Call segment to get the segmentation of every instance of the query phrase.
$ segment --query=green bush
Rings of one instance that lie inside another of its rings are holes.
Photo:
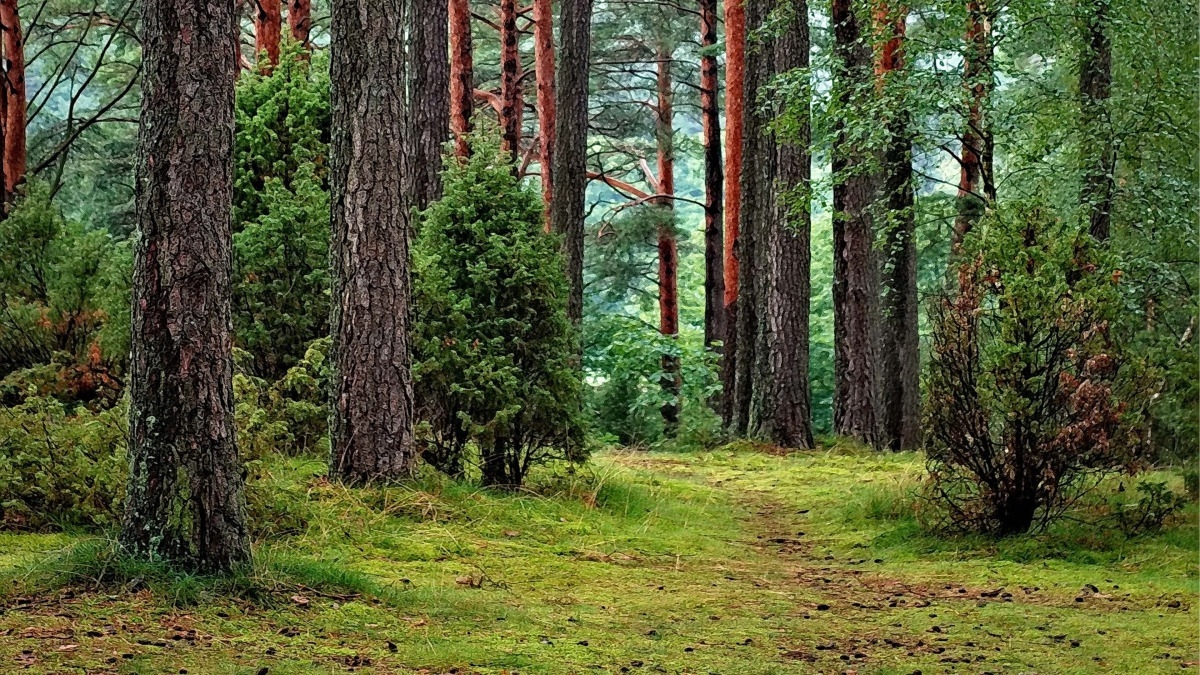
[[[1147,394],[1139,365],[1125,350],[1111,325],[1120,308],[1117,285],[1120,277],[1083,227],[1072,227],[1051,216],[1045,209],[1033,204],[1002,211],[982,222],[968,245],[955,288],[933,303],[930,313],[934,329],[927,373],[925,427],[932,496],[945,508],[949,526],[1000,535],[1016,534],[1048,524],[1107,472],[1132,469],[1144,450],[1140,433]]]
[[[237,90],[234,217],[234,324],[237,345],[251,354],[254,375],[273,380],[281,377],[302,358],[310,342],[328,334],[330,280],[328,268],[329,206],[327,157],[330,116],[327,67],[322,56],[310,63],[301,48],[293,44],[285,49],[279,65],[268,74],[244,74]]]
[[[292,456],[324,456],[328,449],[327,427],[328,421],[327,389],[330,376],[330,366],[327,360],[331,339],[327,337],[312,342],[300,361],[287,370],[282,378],[273,382],[249,374],[240,367],[234,378],[236,421],[239,447],[243,458],[252,459],[262,458],[274,453]],[[239,363],[249,360],[250,356],[239,350],[237,355]]]
[[[580,461],[585,456],[581,418],[581,385],[576,354],[578,338],[565,313],[567,289],[559,238],[543,234],[543,207],[536,193],[514,176],[514,167],[502,159],[495,145],[476,138],[473,156],[466,163],[451,162],[443,177],[445,195],[425,212],[414,250],[414,373],[426,460],[451,473],[461,473],[469,444],[477,448],[484,484],[517,487],[532,466],[557,458]]]
[[[19,405],[0,409],[0,528],[39,530],[69,528],[107,528],[119,522],[127,472],[125,450],[127,408],[123,404],[96,413],[80,406],[70,413],[61,401],[52,398],[32,396]]]

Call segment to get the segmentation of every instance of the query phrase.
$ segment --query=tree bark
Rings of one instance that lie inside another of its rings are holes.
[[[873,230],[871,207],[876,198],[876,178],[871,170],[871,149],[860,146],[847,134],[844,121],[837,121],[835,128],[832,167],[835,182],[833,187],[834,275],[833,289],[835,348],[835,382],[833,419],[835,431],[873,446],[879,445],[878,351],[879,333],[877,318],[879,295],[877,263],[873,249]],[[863,37],[851,0],[833,0],[831,16],[835,40],[835,93],[843,110],[851,110],[860,106],[865,84],[869,87],[872,65],[872,54]]]
[[[311,40],[311,0],[288,0],[288,25],[292,38],[310,51],[313,47]]]
[[[704,179],[705,193],[704,217],[705,221],[705,282],[704,341],[708,348],[717,350],[716,343],[725,340],[723,235],[723,179],[719,95],[719,71],[716,54],[702,54],[700,61],[700,99],[705,167]],[[699,0],[701,49],[710,50],[717,42],[716,0]]]
[[[550,205],[553,197],[552,180],[555,116],[556,112],[554,87],[555,65],[552,0],[533,0],[533,11],[535,51],[536,107],[538,118],[540,179],[546,216],[545,229],[550,232]]]
[[[26,136],[26,94],[24,41],[17,0],[0,0],[0,23],[4,27],[3,43],[7,77],[5,123],[5,139],[3,161],[6,191],[11,195],[25,180],[27,159]]]
[[[352,484],[409,477],[417,465],[414,445],[410,342],[409,198],[403,194],[404,158],[405,81],[403,0],[376,0],[366,3],[349,0],[333,0],[331,16],[331,263],[333,275],[333,309],[331,317],[333,380],[333,413],[331,417],[331,475]]]
[[[888,221],[884,227],[882,279],[883,291],[881,319],[881,432],[885,445],[895,451],[916,450],[920,444],[918,307],[914,204],[910,117],[902,103],[897,102],[892,108],[887,124],[891,137],[883,158],[883,195]],[[886,93],[905,68],[904,56],[907,10],[881,1],[875,7],[875,29],[881,38],[876,56],[876,73],[879,89]]]
[[[450,78],[450,127],[455,140],[455,152],[457,157],[466,158],[469,154],[469,146],[467,136],[470,132],[474,93],[473,54],[469,0],[448,0],[451,71]]]
[[[562,0],[560,12],[560,36],[559,65],[556,77],[556,104],[555,147],[553,155],[553,193],[551,212],[552,231],[562,236],[570,291],[567,308],[569,318],[578,326],[582,321],[583,295],[584,201],[587,183],[586,162],[586,144],[588,124],[588,95],[590,56],[592,0]]]
[[[521,119],[522,115],[521,66],[519,47],[520,36],[517,27],[517,17],[516,0],[500,0],[499,7],[500,38],[501,44],[501,101],[500,122],[502,137],[502,149],[509,154],[514,164],[517,164],[520,154]]]
[[[260,72],[266,73],[279,63],[282,25],[282,16],[280,0],[254,0],[255,4],[254,21],[256,58],[262,58],[265,53],[266,61],[257,64]]]
[[[773,419],[772,400],[767,394],[771,389],[768,310],[768,300],[770,276],[769,238],[773,227],[777,154],[768,112],[758,106],[752,106],[744,112],[739,189],[739,231],[735,251],[740,266],[737,305],[737,338],[734,398],[734,428],[736,433],[769,438]],[[774,73],[774,41],[765,37],[746,50],[742,97],[743,102],[758,101],[762,88],[768,85]],[[745,4],[745,31],[753,35],[765,25],[770,11],[769,0],[748,0]]]
[[[674,178],[673,97],[670,68],[672,57],[670,49],[660,44],[656,56],[657,103],[656,108],[656,135],[658,183],[656,190],[661,197],[655,198],[655,205],[673,212]],[[677,341],[679,332],[678,319],[677,271],[678,265],[677,246],[673,218],[670,222],[659,223],[658,232],[658,284],[661,334]],[[679,397],[681,389],[680,360],[673,352],[661,356],[662,388],[672,400],[661,407],[666,435],[673,436],[678,425]]]
[[[742,156],[744,102],[745,51],[746,39],[744,6],[737,0],[728,0],[724,5],[726,40],[726,118],[724,184],[724,207],[723,258],[725,329],[722,368],[723,399],[722,414],[726,426],[736,427],[735,394],[738,351],[738,302],[740,267],[738,257],[740,193],[740,180]]]
[[[233,120],[237,49],[233,0],[142,0],[142,102],[136,187],[138,228],[132,295],[132,344],[129,379],[130,402],[129,475],[121,543],[127,552],[143,559],[169,560],[203,572],[227,571],[250,560],[243,488],[243,471],[235,444],[231,325]]]
[[[967,51],[964,55],[964,85],[967,95],[967,113],[961,141],[960,160],[961,167],[957,203],[957,212],[952,239],[953,248],[957,251],[965,237],[982,215],[987,205],[995,201],[995,188],[992,171],[993,137],[988,120],[987,110],[993,85],[991,31],[991,22],[985,0],[967,0],[967,27],[965,37]]]
[[[1081,200],[1088,214],[1090,234],[1100,242],[1109,238],[1115,187],[1116,151],[1107,107],[1112,85],[1112,61],[1111,44],[1107,35],[1109,0],[1089,0],[1083,4],[1088,11],[1080,71],[1081,121],[1083,156],[1083,186]]]
[[[409,48],[410,78],[408,92],[409,127],[405,139],[410,145],[410,171],[405,173],[413,183],[409,191],[416,209],[422,210],[441,196],[442,148],[449,138],[450,96],[450,68],[448,50],[448,18],[449,6],[446,0],[410,0],[409,13]]]
[[[773,414],[769,427],[769,439],[778,446],[792,448],[813,448],[809,375],[809,324],[811,249],[810,196],[810,131],[808,106],[806,102],[797,138],[778,143],[778,174],[775,203],[776,213],[771,220],[768,246],[771,276],[769,285],[768,326],[770,365],[770,409]],[[783,73],[809,66],[810,43],[806,0],[790,0],[775,50],[776,72]]]

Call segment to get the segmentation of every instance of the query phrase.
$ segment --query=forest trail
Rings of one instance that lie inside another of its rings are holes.
[[[1198,635],[1194,524],[1134,541],[1069,531],[996,543],[938,539],[920,533],[907,495],[922,468],[919,455],[886,455],[835,448],[780,456],[738,448],[709,452],[604,451],[583,472],[543,474],[522,494],[495,493],[434,477],[404,488],[348,491],[323,480],[321,462],[284,459],[267,472],[273,543],[259,545],[256,593],[212,594],[199,579],[130,579],[117,588],[81,582],[65,589],[7,600],[0,607],[0,672],[53,673],[409,673],[721,673],[727,675],[791,673],[1195,673]],[[65,535],[0,534],[0,570],[34,554],[43,559],[83,538]]]

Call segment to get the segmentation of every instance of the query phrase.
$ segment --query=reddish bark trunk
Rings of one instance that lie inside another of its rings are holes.
[[[656,133],[658,183],[655,189],[660,196],[655,199],[655,203],[665,209],[673,209],[674,181],[673,114],[673,96],[670,69],[672,55],[668,48],[660,46],[656,60],[657,80]],[[676,340],[679,332],[678,319],[677,270],[678,265],[677,246],[673,222],[665,222],[658,227],[658,272],[660,327],[661,334]],[[663,354],[662,359],[663,387],[673,401],[664,405],[661,410],[668,435],[672,434],[678,423],[678,399],[681,387],[679,358],[673,354]]]
[[[718,63],[715,55],[703,55],[700,64],[700,98],[705,165],[704,183],[705,187],[705,345],[711,345],[725,339],[723,239],[723,175],[719,102],[718,97]],[[700,44],[703,49],[710,49],[717,41],[716,0],[700,0]]]
[[[739,262],[736,248],[739,236],[740,183],[744,114],[743,90],[745,71],[745,16],[743,4],[737,0],[729,0],[724,6],[726,31],[726,135],[725,139],[723,263],[725,326],[724,353],[722,372],[723,394],[723,416],[727,425],[732,422],[734,415],[733,405],[737,352],[737,302],[739,291]]]
[[[311,0],[288,0],[288,25],[292,38],[311,51],[312,47],[310,38],[311,28]]]
[[[517,27],[517,9],[515,0],[500,0],[499,13],[501,48],[501,106],[500,123],[502,135],[502,149],[511,156],[514,163],[518,160],[520,149],[521,115],[522,111],[521,70],[519,47],[519,33]]]
[[[983,212],[986,204],[995,199],[995,190],[991,175],[992,155],[992,138],[987,119],[987,107],[992,87],[991,49],[991,27],[984,0],[967,0],[966,52],[964,56],[964,83],[968,97],[966,121],[961,140],[960,161],[961,168],[957,202],[957,210],[952,243],[956,250],[960,247],[964,236],[970,231]]]
[[[466,135],[470,132],[474,93],[473,74],[473,58],[469,0],[449,0],[449,33],[451,70],[450,79],[450,126],[455,139],[456,156],[466,158],[469,151]]]
[[[265,53],[266,61],[258,64],[259,71],[265,73],[270,72],[271,68],[279,63],[282,20],[280,0],[255,0],[255,11],[254,18],[256,58],[262,58]]]
[[[534,0],[533,11],[535,51],[536,101],[539,132],[539,159],[542,191],[546,212],[545,232],[550,233],[550,221],[549,216],[552,197],[552,156],[554,144],[554,129],[556,112],[554,87],[555,65],[552,0]]]
[[[3,43],[8,82],[6,91],[5,138],[3,164],[6,191],[11,195],[16,187],[24,182],[26,170],[26,90],[23,34],[19,16],[17,0],[0,0],[0,22],[3,26]]]

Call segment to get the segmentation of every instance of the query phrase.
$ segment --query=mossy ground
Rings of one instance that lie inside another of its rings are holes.
[[[87,578],[115,575],[78,566],[64,550],[90,544],[81,536],[0,534],[0,643],[0,672],[61,673],[537,673],[1009,673],[1194,672],[1200,657],[1197,512],[1194,504],[1165,533],[1133,539],[1097,526],[1065,525],[1046,534],[997,541],[936,538],[917,525],[908,492],[922,474],[920,456],[875,454],[836,447],[782,456],[734,446],[713,453],[606,452],[579,474],[541,474],[527,493],[492,493],[430,477],[410,488],[347,490],[324,482],[320,463],[293,459],[274,464],[266,484],[256,570],[243,585],[216,591],[211,581],[122,571],[124,583],[89,584]],[[78,581],[65,587],[39,584],[54,577],[56,563]]]

